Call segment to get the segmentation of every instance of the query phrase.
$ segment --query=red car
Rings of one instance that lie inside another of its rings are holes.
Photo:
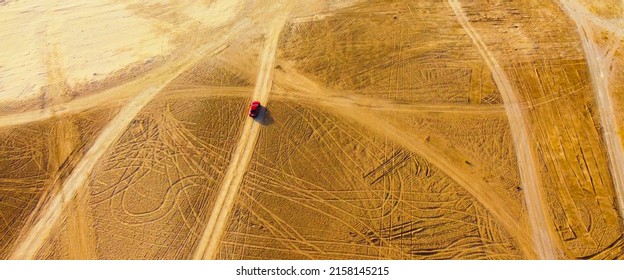
[[[258,116],[261,105],[259,101],[253,101],[250,106],[249,112],[249,116],[253,118],[254,118]]]

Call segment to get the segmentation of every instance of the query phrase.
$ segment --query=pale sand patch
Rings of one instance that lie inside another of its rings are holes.
[[[47,84],[46,79],[47,72],[52,70],[48,64],[52,57],[62,69],[54,69],[61,73],[66,83],[70,86],[80,82],[102,80],[111,73],[133,64],[146,62],[152,57],[161,55],[169,50],[167,37],[151,27],[148,20],[135,16],[127,10],[125,5],[104,0],[95,2],[83,0],[75,1],[19,1],[0,7],[4,23],[0,27],[0,41],[4,42],[0,54],[0,102],[21,100],[36,97],[41,93],[40,89]]]
[[[205,25],[212,27],[217,27],[225,25],[235,19],[245,2],[241,0],[216,0],[214,1],[190,1],[191,4],[186,6],[184,12],[189,16]]]

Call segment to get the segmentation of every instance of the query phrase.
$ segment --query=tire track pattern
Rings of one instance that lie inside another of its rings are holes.
[[[73,199],[80,188],[84,185],[96,164],[108,149],[121,135],[126,129],[130,123],[146,105],[172,81],[196,62],[196,52],[183,58],[174,62],[172,66],[173,71],[166,80],[162,81],[157,86],[146,87],[124,107],[112,121],[104,128],[90,148],[66,180],[60,190],[50,198],[24,236],[18,242],[9,258],[14,259],[33,259],[55,225],[62,216],[65,208]],[[197,53],[208,50],[213,50],[208,55],[220,52],[224,47],[224,43],[236,32],[232,32],[221,40],[202,46]],[[232,29],[235,31],[244,25],[237,25]],[[146,86],[140,83],[139,86]]]
[[[54,226],[61,217],[68,203],[72,201],[79,189],[84,185],[96,163],[106,151],[108,147],[112,145],[123,132],[130,122],[140,111],[160,90],[157,86],[144,91],[132,100],[103,130],[86,154],[67,179],[59,192],[51,198],[44,208],[32,227],[18,244],[10,257],[12,259],[32,259],[48,236]]]
[[[487,211],[455,182],[425,160],[399,145],[375,136],[371,137],[368,128],[355,123],[346,125],[340,116],[317,110],[317,107],[303,106],[289,102],[277,102],[272,104],[272,112],[280,122],[275,124],[280,129],[271,129],[261,134],[249,175],[245,177],[246,187],[240,192],[245,196],[238,199],[236,211],[220,250],[219,258],[234,259],[373,259],[451,259],[520,258],[517,250],[508,248],[515,246],[504,230],[497,226]],[[364,158],[378,159],[370,162]]]

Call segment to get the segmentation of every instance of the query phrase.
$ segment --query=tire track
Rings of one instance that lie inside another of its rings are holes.
[[[198,50],[170,65],[168,78],[162,79],[149,80],[127,89],[132,92],[141,91],[127,105],[123,107],[114,119],[103,129],[77,166],[68,177],[61,188],[45,203],[32,224],[17,242],[9,259],[32,259],[50,234],[52,229],[58,222],[68,205],[85,184],[97,162],[104,154],[121,136],[131,122],[146,105],[172,81],[196,63],[198,55],[207,50],[213,50],[208,55],[213,55],[225,49],[228,39],[239,31],[244,30],[245,24],[238,24],[232,28],[224,40],[218,40],[202,47]],[[160,84],[155,86],[147,87],[148,82]],[[147,75],[153,78],[161,77],[161,75]]]
[[[231,160],[222,182],[215,204],[211,213],[205,229],[200,239],[193,255],[193,259],[214,259],[227,224],[229,215],[232,209],[251,158],[260,129],[260,123],[253,121],[255,119],[247,118],[242,129],[241,136],[232,156]],[[290,3],[285,3],[281,15],[274,19],[272,24],[268,32],[261,54],[260,67],[258,71],[257,81],[253,93],[252,99],[260,101],[264,105],[267,103],[272,83],[273,72],[280,33],[284,26],[291,7]],[[261,113],[258,117],[263,118],[265,114]]]
[[[546,211],[548,207],[543,198],[540,191],[541,185],[529,139],[529,130],[525,121],[519,99],[504,71],[470,23],[461,6],[460,0],[447,0],[462,27],[469,36],[481,54],[492,73],[495,82],[501,93],[509,123],[516,153],[521,183],[524,187],[524,196],[532,231],[535,248],[538,257],[542,259],[554,259],[558,257],[561,251],[558,247],[558,242],[554,241],[554,236],[552,232],[550,219]]]
[[[488,114],[493,115],[504,114],[504,107],[501,105],[457,103],[429,103],[407,104],[389,101],[384,99],[371,97],[362,97],[345,92],[338,95],[338,91],[334,91],[336,95],[328,96],[312,96],[299,92],[285,91],[276,88],[272,90],[272,99],[303,101],[307,101],[311,103],[325,102],[335,104],[337,107],[348,102],[366,109],[378,111],[403,112],[426,113],[457,114]],[[168,90],[166,98],[201,98],[227,96],[236,97],[243,97],[248,96],[249,89],[245,87],[225,87],[203,86],[193,86],[180,89]]]

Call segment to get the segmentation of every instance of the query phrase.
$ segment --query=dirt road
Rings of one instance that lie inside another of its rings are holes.
[[[496,84],[502,96],[506,113],[509,121],[514,142],[514,147],[516,151],[521,183],[524,190],[524,196],[532,229],[535,248],[539,258],[544,259],[554,259],[558,257],[560,251],[557,246],[550,229],[551,225],[546,208],[547,206],[540,192],[540,181],[534,157],[528,135],[528,128],[526,124],[520,104],[520,100],[511,85],[505,73],[480,37],[471,25],[458,0],[448,0],[449,3],[458,20],[481,54],[493,75]]]
[[[193,259],[214,259],[223,233],[227,224],[229,215],[232,209],[251,158],[260,129],[260,123],[251,118],[247,118],[244,124],[239,141],[233,154],[227,170],[224,177],[214,206],[205,229],[194,252]],[[285,3],[282,14],[273,20],[273,24],[270,27],[262,51],[260,55],[261,59],[256,84],[254,90],[252,99],[260,101],[264,106],[267,103],[272,83],[272,79],[276,53],[278,45],[279,36],[288,16],[291,7],[290,3]],[[263,118],[262,112],[257,118]]]
[[[603,133],[603,137],[607,148],[609,164],[609,168],[617,197],[618,205],[621,219],[624,215],[624,151],[621,140],[618,133],[618,126],[615,118],[616,114],[614,108],[611,96],[609,92],[609,75],[612,58],[615,48],[620,44],[615,44],[611,49],[603,53],[598,48],[596,44],[592,39],[592,32],[589,25],[590,21],[594,23],[603,23],[598,25],[608,30],[612,29],[616,31],[617,42],[619,42],[624,31],[612,25],[607,21],[596,17],[585,10],[579,10],[578,5],[571,5],[571,2],[565,2],[560,1],[559,3],[563,10],[575,23],[582,43],[590,73],[601,123]]]
[[[350,103],[371,110],[377,111],[426,113],[457,114],[495,115],[504,114],[504,106],[497,104],[465,104],[427,103],[407,104],[376,98],[365,97],[348,92],[344,92],[334,91],[335,95],[327,96],[313,95],[297,91],[287,91],[277,88],[273,88],[271,96],[272,99],[288,100],[314,103],[321,102],[334,103],[338,106],[341,104]],[[200,98],[226,96],[233,97],[248,97],[250,89],[246,87],[226,87],[204,86],[190,86],[173,90],[168,90],[163,94],[170,98]]]

